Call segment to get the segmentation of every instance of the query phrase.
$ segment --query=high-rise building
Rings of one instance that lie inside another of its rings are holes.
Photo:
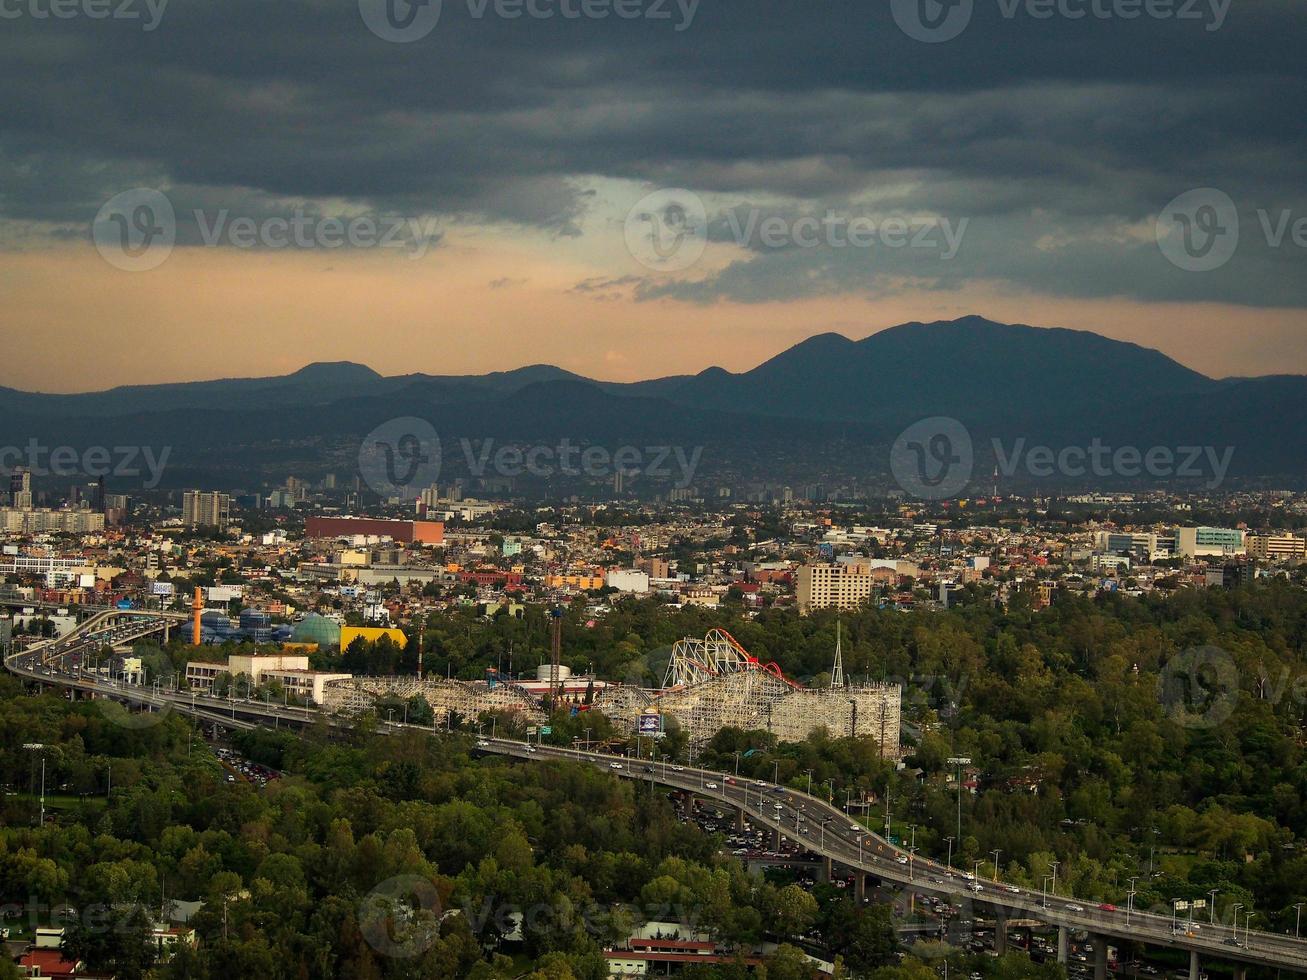
[[[873,579],[870,568],[866,565],[857,563],[803,565],[798,569],[797,586],[797,601],[800,614],[805,614],[813,610],[828,608],[852,609],[869,600],[872,595]]]
[[[33,505],[33,500],[31,486],[31,473],[21,468],[17,468],[10,474],[10,501],[12,506],[17,509],[30,509]]]
[[[188,528],[203,527],[215,527],[223,530],[227,525],[230,517],[230,496],[224,493],[190,490],[184,492],[182,514],[183,522]]]

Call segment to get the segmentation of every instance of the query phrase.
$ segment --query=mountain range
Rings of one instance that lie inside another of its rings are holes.
[[[591,380],[553,366],[538,365],[478,376],[383,375],[350,362],[314,363],[287,376],[122,387],[84,394],[41,394],[0,387],[0,444],[172,446],[172,479],[241,486],[277,476],[278,467],[346,470],[362,436],[390,418],[414,416],[429,420],[443,439],[555,444],[566,437],[572,444],[705,446],[705,464],[735,478],[792,479],[788,469],[817,483],[839,475],[881,477],[888,469],[888,447],[903,428],[924,417],[949,416],[968,428],[987,467],[995,445],[1087,446],[1095,439],[1110,446],[1234,448],[1230,476],[1295,477],[1307,463],[1307,428],[1297,424],[1307,406],[1307,376],[1211,379],[1153,350],[1083,331],[1002,324],[971,315],[954,321],[901,324],[856,341],[836,334],[818,334],[742,374],[711,367],[698,374],[624,383]]]

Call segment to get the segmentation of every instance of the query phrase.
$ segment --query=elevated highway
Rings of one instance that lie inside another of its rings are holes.
[[[1032,892],[1004,882],[971,880],[971,876],[933,860],[919,858],[875,834],[823,799],[784,787],[727,776],[718,772],[669,762],[638,760],[571,748],[529,744],[505,738],[478,738],[477,751],[530,763],[564,761],[597,767],[617,778],[643,780],[721,803],[761,825],[802,842],[809,850],[854,873],[858,895],[864,895],[868,878],[987,909],[998,923],[998,946],[1003,946],[1007,923],[1034,919],[1059,929],[1059,960],[1066,961],[1069,934],[1080,931],[1095,937],[1095,975],[1100,980],[1107,976],[1107,943],[1144,943],[1189,953],[1191,980],[1198,980],[1201,960],[1222,960],[1233,964],[1237,980],[1250,964],[1307,974],[1307,941],[1264,931],[1237,929],[1222,923],[1201,922],[1191,929],[1182,921],[1176,929],[1170,916],[1101,905],[1093,900]],[[5,658],[6,669],[32,682],[69,688],[85,696],[113,699],[149,711],[177,711],[205,722],[246,729],[261,726],[304,726],[325,718],[329,724],[348,725],[348,721],[312,709],[245,699],[219,698],[129,685],[83,670],[76,652],[103,643],[107,630],[119,636],[146,635],[169,628],[185,617],[126,611],[106,611],[107,620],[95,616],[68,635]],[[431,732],[435,729],[381,720],[378,731],[393,734],[408,728]]]

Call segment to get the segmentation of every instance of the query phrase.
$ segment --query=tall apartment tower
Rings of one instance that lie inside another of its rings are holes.
[[[17,509],[31,509],[33,505],[31,485],[31,475],[29,471],[18,467],[10,474],[10,498],[12,506]]]
[[[798,569],[796,595],[799,613],[806,614],[817,609],[833,608],[842,609],[853,609],[871,599],[873,588],[873,581],[869,567],[861,564],[819,564],[802,566]]]
[[[224,493],[195,490],[184,491],[182,512],[183,522],[188,528],[201,527],[216,527],[222,530],[227,526],[230,514],[230,496]]]

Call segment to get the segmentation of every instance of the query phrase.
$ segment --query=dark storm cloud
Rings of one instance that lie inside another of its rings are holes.
[[[1062,0],[1087,16],[1072,20],[1045,3],[975,0],[972,20],[957,39],[937,45],[911,39],[895,22],[888,2],[702,2],[684,31],[672,20],[503,19],[448,0],[431,35],[411,44],[388,43],[368,32],[354,2],[170,0],[153,31],[132,21],[34,18],[44,0],[0,0],[0,81],[7,95],[0,125],[0,214],[79,235],[104,199],[128,187],[167,185],[180,208],[220,206],[255,216],[283,212],[292,201],[339,200],[379,213],[443,215],[456,220],[505,222],[575,237],[587,210],[604,206],[585,190],[588,178],[617,178],[678,187],[789,216],[834,210],[926,213],[969,222],[964,245],[947,263],[913,249],[749,249],[724,271],[685,282],[643,284],[638,295],[751,300],[853,290],[888,292],[911,285],[948,289],[982,277],[1067,295],[1226,300],[1257,305],[1307,305],[1303,249],[1263,242],[1257,211],[1307,216],[1304,191],[1307,14],[1299,0],[1236,0],[1230,6],[1175,0],[1168,19],[1123,14],[1145,8],[1144,0]],[[1148,235],[1152,217],[1179,193],[1203,185],[1225,190],[1240,208],[1242,238],[1235,259],[1211,276],[1188,275],[1167,264]]]

